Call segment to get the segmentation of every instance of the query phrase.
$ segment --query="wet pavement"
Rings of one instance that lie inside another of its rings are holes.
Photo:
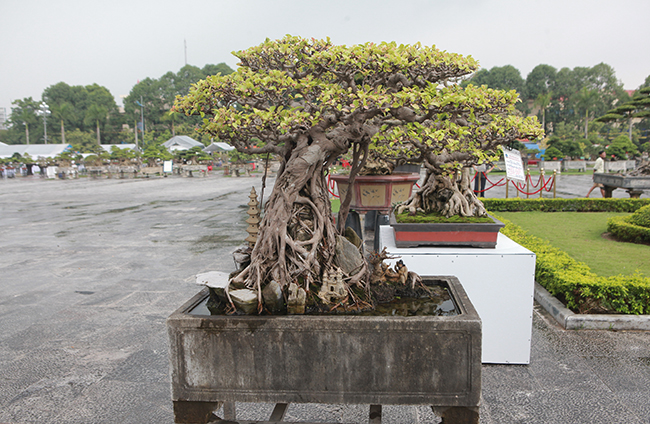
[[[194,274],[212,270],[234,270],[231,252],[247,237],[245,219],[250,188],[254,185],[259,194],[261,182],[260,176],[235,178],[214,174],[206,178],[165,178],[130,180],[56,180],[28,179],[0,180],[0,423],[173,423],[165,318],[200,289],[193,282]],[[533,321],[531,365],[483,365],[481,423],[650,423],[650,331],[565,331],[536,304]],[[318,405],[291,405],[285,421],[342,422],[367,422],[368,406]],[[426,407],[386,407],[383,416],[383,423],[413,423],[440,422]],[[558,183],[559,197],[584,196],[591,185],[591,176],[562,176]],[[269,417],[273,405],[238,404],[238,419],[261,420]],[[628,197],[624,190],[615,190],[614,197]],[[501,197],[495,188],[488,197]]]

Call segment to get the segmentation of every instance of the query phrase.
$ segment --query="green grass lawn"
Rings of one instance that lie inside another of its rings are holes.
[[[613,241],[603,238],[602,234],[606,232],[607,218],[614,216],[630,215],[626,213],[604,212],[499,212],[495,214],[501,216],[526,230],[530,234],[549,241],[552,245],[568,253],[571,257],[588,265],[594,273],[603,276],[611,276],[620,274],[627,275],[633,274],[635,270],[639,270],[644,276],[650,276],[650,246]]]

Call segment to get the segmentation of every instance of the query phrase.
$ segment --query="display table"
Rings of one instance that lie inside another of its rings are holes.
[[[483,327],[482,363],[517,364],[529,364],[530,358],[534,290],[535,254],[516,243],[499,232],[496,248],[423,247],[411,248],[396,248],[393,230],[390,226],[379,226],[379,250],[386,248],[389,255],[399,256],[409,270],[422,275],[452,275],[458,278],[481,318]],[[399,259],[393,259],[391,264]]]

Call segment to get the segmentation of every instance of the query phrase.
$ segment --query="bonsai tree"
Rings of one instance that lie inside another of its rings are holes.
[[[311,286],[333,271],[338,234],[342,233],[351,198],[342,199],[338,230],[333,223],[326,179],[328,168],[342,155],[350,150],[352,157],[350,179],[351,184],[367,158],[370,147],[396,159],[403,157],[427,166],[427,183],[411,204],[453,213],[469,213],[456,203],[461,195],[477,204],[473,194],[456,181],[456,171],[475,162],[488,159],[498,146],[519,138],[534,137],[542,133],[535,119],[524,119],[514,115],[515,91],[506,92],[471,85],[464,89],[455,83],[458,79],[475,71],[479,65],[474,59],[419,45],[376,44],[370,43],[346,47],[323,40],[286,36],[233,54],[241,60],[238,72],[225,76],[212,76],[198,82],[185,97],[176,99],[175,111],[203,116],[202,131],[229,143],[243,154],[274,154],[282,161],[276,182],[265,206],[257,242],[251,253],[251,263],[230,282],[257,290],[261,308],[262,288],[274,280],[286,291],[292,282],[309,293]],[[368,270],[365,264],[345,275],[345,283],[353,299],[352,287],[368,290]]]
[[[629,138],[632,139],[632,129],[635,119],[647,119],[650,115],[650,87],[643,87],[634,93],[632,100],[624,103],[609,111],[604,115],[597,118],[596,122],[607,122],[628,121],[629,127]]]
[[[174,156],[180,163],[187,164],[195,165],[201,162],[209,161],[211,158],[208,154],[204,152],[202,146],[196,146],[186,150],[180,150],[176,152]]]

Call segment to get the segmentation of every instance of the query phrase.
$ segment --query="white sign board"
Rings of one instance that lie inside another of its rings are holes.
[[[48,166],[46,169],[46,175],[48,179],[52,179],[56,178],[58,169],[56,166]]]
[[[163,172],[166,173],[172,173],[173,171],[173,161],[169,160],[171,161],[164,161],[163,164]]]
[[[502,148],[503,150],[506,169],[506,175],[508,179],[512,180],[525,181],[525,175],[522,161],[521,156],[519,151],[515,150],[511,150],[506,148]]]

